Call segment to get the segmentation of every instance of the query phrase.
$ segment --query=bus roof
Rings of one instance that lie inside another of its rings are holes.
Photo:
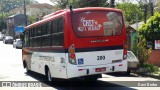
[[[65,9],[63,10],[59,10],[53,13],[47,15],[43,17],[43,19],[39,21],[34,23],[27,26],[26,25],[26,29],[29,28],[34,27],[40,24],[46,23],[48,21],[52,20],[52,18],[57,17],[61,15],[63,15],[68,12],[70,12],[70,10],[69,9]],[[119,12],[123,12],[119,9],[112,8],[100,7],[87,7],[85,8],[77,8],[72,10],[73,12],[77,12],[90,11],[103,10],[112,11]]]

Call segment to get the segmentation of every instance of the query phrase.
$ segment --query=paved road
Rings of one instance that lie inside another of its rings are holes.
[[[125,76],[109,75],[103,74],[103,78],[100,79],[96,82],[84,82],[83,80],[79,79],[78,80],[76,79],[67,81],[65,80],[60,80],[55,82],[49,83],[44,80],[46,80],[45,76],[35,73],[27,74],[25,73],[25,69],[23,69],[22,62],[21,49],[16,49],[10,44],[3,44],[1,40],[0,43],[0,57],[1,55],[0,62],[0,83],[8,81],[8,82],[13,81],[12,83],[16,81],[20,81],[22,83],[28,83],[24,81],[29,81],[29,83],[33,83],[35,83],[32,81],[40,81],[41,84],[46,86],[46,87],[26,88],[22,88],[4,87],[0,87],[0,90],[36,90],[34,89],[43,90],[81,90],[85,89],[92,90],[105,90],[109,89],[120,90],[140,90],[138,89],[145,90],[150,90],[154,88],[156,90],[160,90],[160,87],[138,87],[138,85],[143,85],[146,83],[153,84],[153,83],[157,84],[158,83],[160,85],[160,83],[160,82],[152,82],[150,81],[158,81],[160,80],[148,77],[143,77],[134,75],[128,76],[130,77]],[[146,82],[140,82],[142,81],[148,81]],[[135,81],[137,82],[132,82]],[[30,82],[31,81],[33,82]],[[124,81],[126,82],[123,82]]]

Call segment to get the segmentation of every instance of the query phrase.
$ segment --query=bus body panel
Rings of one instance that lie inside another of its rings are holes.
[[[121,50],[113,50],[99,51],[85,52],[80,52],[78,53],[77,51],[76,55],[77,61],[78,66],[90,66],[94,65],[92,66],[100,65],[104,65],[113,63],[114,60],[117,60],[122,61],[123,60],[122,56],[123,58],[123,49],[119,49]]]
[[[52,77],[62,78],[66,78],[66,68],[65,57],[65,53],[54,53],[50,52],[52,53],[44,52],[34,52],[32,55],[31,60],[32,64],[31,65],[31,70],[42,74],[45,75],[45,66],[48,66],[50,70]]]

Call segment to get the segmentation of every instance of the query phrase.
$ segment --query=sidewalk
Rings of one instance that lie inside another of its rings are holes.
[[[159,70],[159,72],[156,73],[147,72],[146,70],[138,70],[138,71],[134,72],[135,74],[138,74],[139,76],[151,77],[156,79],[159,79],[160,80],[160,70]],[[160,68],[159,68],[160,69]]]

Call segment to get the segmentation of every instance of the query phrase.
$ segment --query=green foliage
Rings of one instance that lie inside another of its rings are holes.
[[[158,1],[157,6],[159,6],[160,8],[160,1]]]
[[[142,40],[138,43],[137,44],[138,40],[137,42],[138,38],[137,36],[134,40],[134,44],[132,50],[132,52],[136,55],[134,56],[138,56],[136,57],[140,60],[140,64],[142,67],[143,64],[147,62],[148,59],[151,52],[151,49],[146,49],[145,45],[146,47],[146,40],[143,38],[139,38]]]
[[[6,18],[12,14],[8,13],[11,9],[18,7],[20,7],[24,6],[24,0],[4,0],[0,0],[0,19],[2,22],[0,24],[0,31],[4,29],[6,29],[7,23],[6,22]],[[25,0],[26,1],[26,5],[32,3],[38,3],[36,1],[32,0]]]
[[[24,4],[24,0],[0,0],[0,8],[1,12],[7,12],[14,8],[18,7],[22,7]],[[32,3],[36,3],[36,1],[32,0],[25,0],[26,4],[26,5]]]
[[[77,2],[74,2],[72,3],[75,8],[86,7],[106,7],[110,4],[107,2],[109,0],[84,0],[86,1],[81,0],[77,0]]]
[[[143,68],[147,68],[150,72],[158,72],[159,71],[159,67],[156,66],[151,64],[144,63],[141,67]]]
[[[147,23],[142,25],[139,29],[139,33],[141,37],[143,37],[148,41],[159,40],[160,38],[160,13],[156,13],[154,16],[150,17]]]
[[[124,14],[126,21],[130,23],[131,24],[136,23],[136,13],[138,15],[137,19],[138,17],[138,20],[142,20],[143,18],[143,10],[140,6],[140,5],[129,3],[120,3],[116,5],[116,8],[120,9],[124,11]]]
[[[36,22],[36,16],[32,16],[34,15],[30,16],[29,17],[29,22],[32,23]]]
[[[5,18],[7,18],[7,15],[9,15],[5,13],[1,13],[0,16],[0,21],[1,19],[0,26],[0,30],[1,32],[4,28],[5,30],[7,26]]]
[[[55,3],[57,7],[59,7],[61,9],[65,9],[67,5],[71,5],[75,8],[88,7],[107,7],[109,5],[107,1],[109,0],[55,0],[53,1],[51,0],[51,2]]]

